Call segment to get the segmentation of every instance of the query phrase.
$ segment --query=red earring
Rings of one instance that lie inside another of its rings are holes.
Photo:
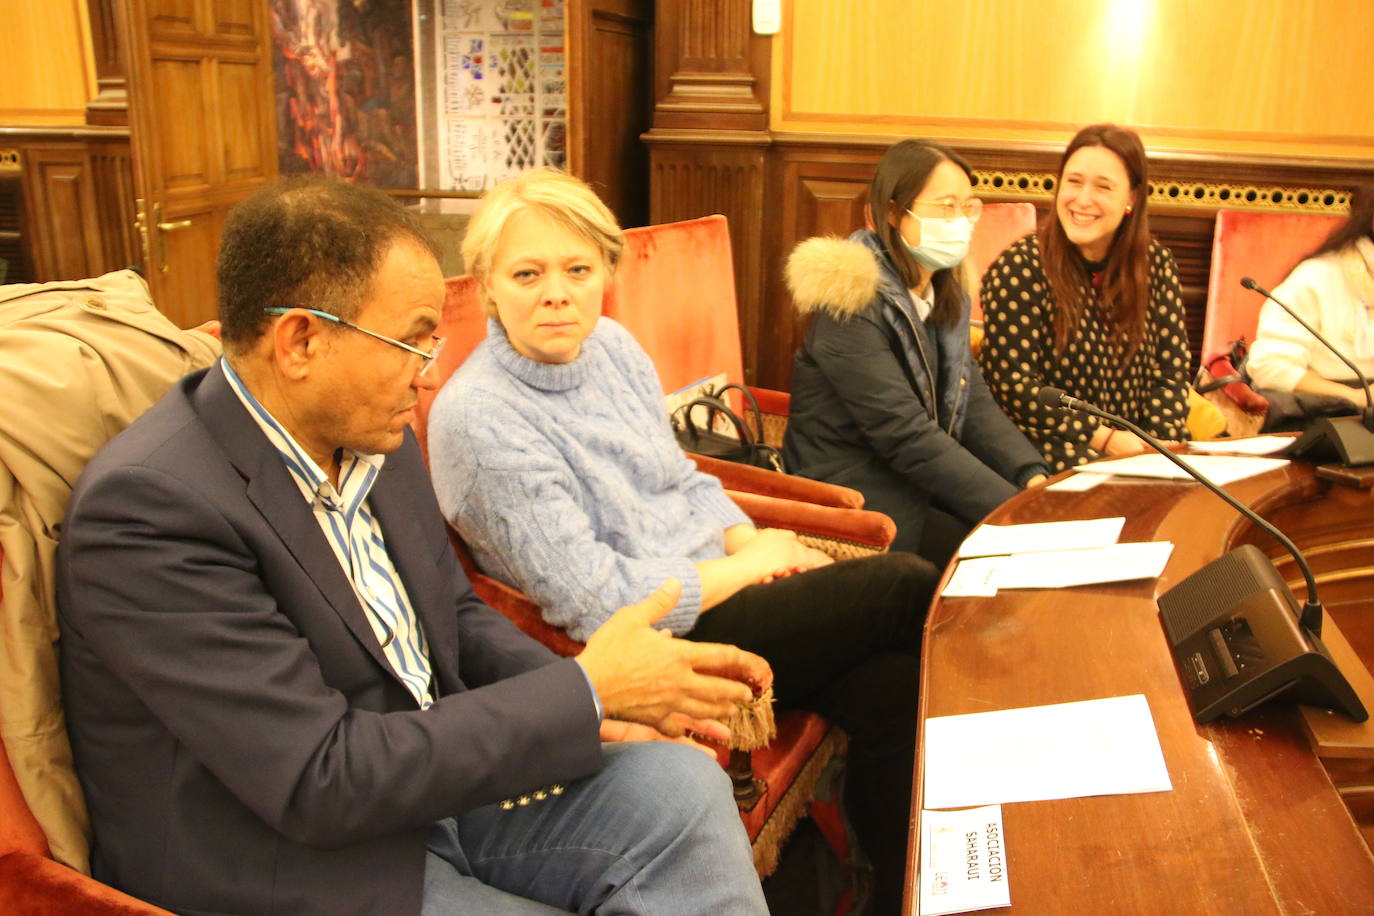
[[[1131,205],[1127,205],[1124,211],[1126,215],[1130,215],[1133,211],[1133,207]]]

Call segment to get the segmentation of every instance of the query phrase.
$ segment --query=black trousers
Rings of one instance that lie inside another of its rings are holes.
[[[854,829],[875,867],[875,913],[897,913],[900,906],[912,786],[918,707],[919,649],[924,621],[939,574],[929,562],[910,553],[890,553],[838,563],[745,589],[703,614],[686,638],[733,644],[763,656],[773,668],[775,696],[780,707],[806,709],[822,714],[848,732],[850,744],[845,800]]]

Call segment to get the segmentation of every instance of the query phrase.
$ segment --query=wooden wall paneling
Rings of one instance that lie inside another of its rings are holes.
[[[766,290],[759,322],[771,332],[759,338],[750,365],[755,366],[759,385],[786,390],[790,387],[793,354],[805,330],[805,321],[797,316],[783,278],[783,268],[790,252],[799,242],[816,235],[846,236],[863,225],[867,188],[877,159],[870,156],[845,161],[840,157],[775,147],[771,169],[778,186],[772,196],[777,202],[774,216],[770,221],[773,248],[764,267]]]
[[[752,35],[751,0],[658,0],[655,51],[655,129],[737,130],[760,131],[767,129],[770,82],[770,38]]]
[[[115,141],[95,141],[90,144],[90,159],[101,245],[99,273],[142,265],[135,225],[135,196],[131,153],[127,138]]]
[[[768,114],[771,54],[770,38],[752,34],[751,0],[661,0],[656,4],[653,129],[643,137],[651,152],[650,222],[659,223],[721,213],[730,221],[746,379],[757,382],[757,351],[772,332],[764,305],[766,276],[765,253],[769,251],[774,202],[768,198]]]
[[[756,348],[760,335],[768,332],[761,319],[765,210],[765,141],[757,136],[752,143],[741,137],[731,137],[728,144],[667,143],[651,140],[651,211],[653,223],[670,222],[718,213],[726,216],[729,221],[737,291],[741,339],[746,365],[746,380],[754,382],[748,354]]]
[[[101,259],[101,242],[89,157],[82,144],[33,144],[24,150],[24,193],[26,201],[26,231],[32,239],[30,249],[35,279],[41,282],[83,278],[94,274]]]
[[[915,34],[927,27],[931,6],[899,0],[789,0],[774,53],[782,59],[772,122],[775,129],[810,123],[849,134],[869,130],[896,135],[1067,137],[1080,125],[1106,120],[1149,126],[1156,145],[1222,151],[1268,149],[1370,155],[1374,150],[1374,105],[1368,93],[1337,88],[1369,85],[1369,56],[1347,43],[1323,41],[1337,22],[1346,35],[1369,35],[1374,28],[1374,6],[1362,0],[1333,0],[1321,4],[1284,0],[1264,5],[1265,16],[1255,18],[1245,0],[1152,0],[1148,3],[1104,3],[1099,0],[1062,0],[1050,5],[1013,0],[968,0],[938,5],[941,32],[960,37],[917,54],[893,53],[888,36]],[[911,91],[940,85],[940,92]]]
[[[568,68],[569,122],[569,169],[594,187],[616,215],[622,226],[638,226],[649,222],[649,156],[640,136],[652,127],[653,103],[652,82],[645,77],[653,71],[654,7],[652,0],[572,0],[567,7],[567,58],[574,63]]]
[[[4,283],[32,282],[33,272],[28,248],[31,241],[25,231],[25,207],[22,172],[17,168],[2,167],[0,171],[0,258],[6,262]],[[1,151],[8,157],[10,150]]]
[[[118,32],[114,6],[115,0],[86,0],[91,32],[93,57],[95,65],[97,95],[86,104],[86,123],[92,124],[128,126],[127,91],[123,58],[118,39]]]

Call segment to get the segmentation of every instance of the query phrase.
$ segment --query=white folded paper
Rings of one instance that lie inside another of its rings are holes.
[[[961,558],[1108,546],[1117,542],[1125,521],[1124,517],[1010,525],[982,524],[971,533],[960,546],[958,554]]]
[[[1199,452],[1244,455],[1272,455],[1290,446],[1296,441],[1294,437],[1284,436],[1266,435],[1240,438],[1229,438],[1187,442],[1190,450]]]
[[[1285,459],[1243,456],[1211,455],[1176,456],[1212,482],[1222,485],[1283,467],[1290,462]],[[1075,472],[1180,480],[1194,479],[1162,454],[1150,453],[1118,459],[1099,461],[1073,468]]]
[[[1162,791],[1172,788],[1149,707],[1143,695],[1119,697],[927,719],[924,737],[924,807],[934,809],[1063,798]]]
[[[1106,481],[1110,475],[1104,474],[1072,474],[1060,480],[1045,486],[1044,490],[1058,492],[1081,492],[1089,490]]]

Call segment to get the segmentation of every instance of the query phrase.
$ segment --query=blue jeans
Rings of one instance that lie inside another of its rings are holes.
[[[768,912],[725,772],[707,755],[666,741],[604,745],[604,768],[596,775],[569,785],[563,794],[506,811],[493,804],[434,824],[426,862],[423,916],[577,913],[586,914],[661,914],[665,916],[764,914]]]

